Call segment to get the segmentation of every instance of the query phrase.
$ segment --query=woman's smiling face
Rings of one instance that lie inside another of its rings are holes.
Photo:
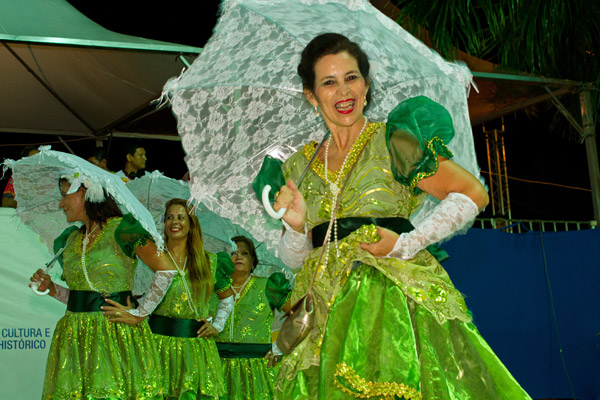
[[[174,239],[174,240],[187,239],[190,228],[190,221],[185,207],[179,204],[172,204],[167,210],[165,214],[165,227],[164,229],[167,240]]]
[[[330,129],[334,127],[349,127],[362,122],[364,105],[369,86],[367,81],[362,75],[358,66],[357,60],[346,51],[335,54],[328,54],[318,59],[314,66],[315,78],[315,85],[312,91],[306,89],[304,93],[313,106],[317,105],[327,124]]]

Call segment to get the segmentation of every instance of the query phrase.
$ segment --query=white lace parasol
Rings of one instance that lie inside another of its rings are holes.
[[[316,35],[326,32],[341,33],[359,44],[368,55],[371,63],[370,87],[373,98],[365,114],[372,121],[385,121],[388,114],[399,102],[422,94],[446,107],[452,116],[457,137],[448,145],[455,155],[455,161],[477,176],[479,171],[476,161],[466,99],[471,76],[467,68],[446,61],[364,0],[300,0],[229,0],[222,3],[222,14],[208,43],[191,67],[180,78],[169,80],[164,90],[171,94],[173,110],[178,120],[178,129],[187,155],[186,160],[191,176],[191,195],[214,212],[235,221],[270,248],[275,249],[281,230],[280,222],[267,218],[250,185],[267,154],[283,160],[308,141],[322,138],[326,127],[303,96],[301,81],[296,71],[302,49]],[[425,216],[436,204],[431,197],[425,203],[417,218]]]
[[[157,230],[153,219],[149,212],[134,196],[119,177],[96,166],[79,157],[71,154],[50,150],[50,146],[40,146],[40,153],[16,161],[12,160],[5,160],[4,165],[13,170],[13,179],[17,204],[17,214],[26,225],[35,232],[39,234],[52,253],[54,240],[69,226],[64,213],[58,206],[61,198],[59,186],[59,178],[63,170],[69,169],[88,178],[102,187],[114,198],[123,212],[132,214],[135,219],[149,232],[158,247],[163,248],[163,237]]]

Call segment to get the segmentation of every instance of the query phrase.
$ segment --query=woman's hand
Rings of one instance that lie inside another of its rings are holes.
[[[297,232],[304,233],[304,229],[307,211],[304,199],[295,184],[292,180],[288,180],[286,186],[282,186],[275,200],[273,207],[275,211],[279,211],[283,207],[288,209],[282,218]]]
[[[135,325],[143,321],[147,317],[138,317],[130,314],[128,311],[134,308],[130,300],[129,295],[127,298],[127,305],[125,306],[117,302],[110,299],[106,299],[104,300],[112,306],[103,306],[99,307],[103,310],[103,314],[107,317],[109,322],[118,322],[125,323],[131,325]]]
[[[45,291],[46,289],[50,289],[49,295],[53,297],[56,292],[54,285],[49,275],[44,273],[44,270],[38,269],[32,276],[30,279],[31,282],[41,282],[37,290],[41,292]],[[31,284],[28,285],[31,287]]]
[[[219,333],[215,327],[211,324],[210,324],[206,318],[204,318],[197,321],[201,322],[205,322],[204,323],[197,332],[199,338],[200,337],[206,337],[215,336]]]
[[[361,248],[367,251],[377,258],[380,258],[385,256],[391,252],[399,236],[398,234],[390,230],[377,226],[377,233],[381,238],[378,242],[374,243],[360,243]]]

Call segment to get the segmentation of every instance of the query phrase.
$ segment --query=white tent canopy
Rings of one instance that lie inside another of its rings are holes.
[[[167,79],[180,73],[184,65],[179,56],[187,53],[190,61],[201,52],[201,48],[185,46],[119,34],[106,30],[83,15],[64,0],[0,0],[0,94],[0,132],[21,133],[40,133],[60,135],[96,136],[107,132],[120,122],[144,108],[154,99],[158,98]]]

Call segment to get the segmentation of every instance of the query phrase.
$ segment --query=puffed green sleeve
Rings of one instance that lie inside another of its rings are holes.
[[[274,309],[281,309],[290,298],[292,289],[291,283],[282,272],[277,272],[270,275],[267,281],[265,289],[266,296],[271,308]]]
[[[150,239],[151,241],[151,236],[131,214],[125,214],[115,231],[114,237],[116,241],[125,254],[131,258],[135,258],[135,251],[138,246],[145,246]]]
[[[400,103],[389,115],[386,125],[386,144],[390,154],[392,171],[395,178],[400,183],[410,187],[413,192],[417,194],[421,192],[416,186],[419,181],[436,173],[439,165],[438,156],[449,158],[453,156],[447,145],[454,136],[454,131],[452,119],[449,113],[443,106],[424,96],[419,96]]]
[[[215,292],[221,292],[225,291],[231,287],[232,281],[231,275],[234,271],[235,267],[230,255],[225,252],[220,252],[216,254],[217,258],[217,263],[215,271],[215,283],[214,288]]]
[[[53,249],[55,254],[63,248],[64,248],[71,233],[78,230],[80,228],[76,226],[69,226],[71,227],[66,228],[55,240],[53,244]],[[57,259],[61,266],[62,266],[63,262],[63,258],[62,253],[61,256]]]

